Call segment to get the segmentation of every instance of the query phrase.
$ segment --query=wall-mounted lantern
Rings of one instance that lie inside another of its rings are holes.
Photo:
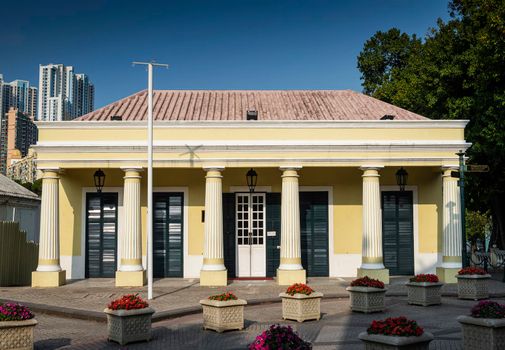
[[[407,186],[408,175],[407,171],[402,167],[396,172],[396,178],[397,184],[400,188],[400,191],[404,191],[405,189],[406,184]]]
[[[246,175],[247,183],[250,192],[254,192],[257,182],[257,174],[255,170],[251,168],[247,173]]]
[[[100,169],[98,169],[94,174],[94,183],[98,193],[101,193],[104,186],[105,180],[105,173]]]

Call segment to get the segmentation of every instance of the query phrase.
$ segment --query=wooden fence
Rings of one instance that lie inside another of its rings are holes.
[[[15,222],[10,222],[0,221],[0,286],[20,286],[31,285],[31,275],[32,271],[36,270],[38,261],[38,252],[39,246],[35,242],[26,242],[26,233],[19,230],[19,223]]]

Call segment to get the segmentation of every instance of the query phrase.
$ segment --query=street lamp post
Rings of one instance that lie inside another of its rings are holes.
[[[465,206],[464,187],[465,189],[465,158],[464,160],[465,152],[461,150],[455,154],[459,156],[459,178],[458,185],[460,188],[460,220],[461,224],[462,254],[462,267],[468,267],[469,265],[467,254],[466,233]]]
[[[153,280],[153,210],[153,188],[152,184],[153,172],[152,164],[153,160],[153,78],[152,80],[153,72],[153,66],[159,66],[168,68],[168,64],[163,64],[151,62],[133,62],[133,65],[147,65],[148,73],[148,121],[147,132],[148,140],[147,145],[148,171],[147,188],[148,197],[147,220],[147,264],[148,286],[148,299],[153,299],[153,293],[152,288]]]

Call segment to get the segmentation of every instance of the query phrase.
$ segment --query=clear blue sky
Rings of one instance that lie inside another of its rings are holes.
[[[366,40],[377,31],[397,27],[406,32],[424,36],[429,28],[435,26],[437,18],[448,19],[447,2],[443,0],[374,0],[364,1],[312,0],[300,1],[294,0],[172,1],[100,1],[96,0],[76,1],[7,1],[2,6],[0,41],[0,71],[6,80],[25,79],[38,86],[38,64],[61,63],[74,66],[77,72],[88,74],[96,87],[95,106],[100,107],[146,87],[146,74],[143,68],[130,66],[133,60],[155,60],[172,65],[169,70],[156,71],[155,88],[162,89],[350,89],[361,91],[360,75],[356,67],[356,58]]]

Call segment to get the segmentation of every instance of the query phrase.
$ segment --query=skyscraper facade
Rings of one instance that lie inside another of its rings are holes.
[[[2,115],[8,112],[10,108],[14,108],[27,115],[36,118],[36,108],[33,108],[37,100],[37,88],[31,87],[29,82],[25,80],[15,80],[9,83],[5,82],[0,74],[0,110]]]
[[[73,66],[66,66],[62,64],[50,64],[48,65],[41,65],[39,69],[39,84],[38,107],[38,120],[49,121],[55,121],[70,120],[87,113],[93,110],[94,104],[94,87],[86,74],[75,74]]]

